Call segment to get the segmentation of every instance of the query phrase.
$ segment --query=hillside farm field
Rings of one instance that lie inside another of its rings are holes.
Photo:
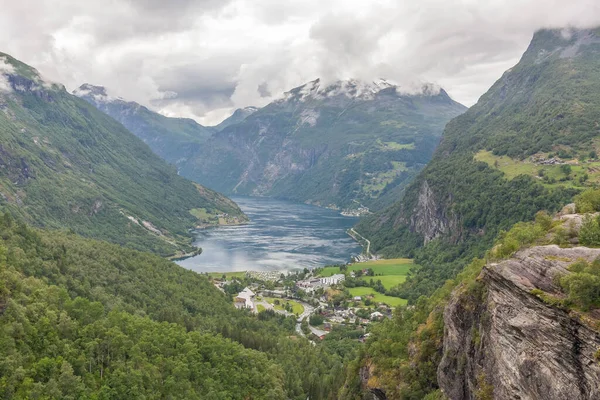
[[[402,258],[394,259],[377,260],[361,263],[356,263],[348,266],[347,270],[350,271],[373,269],[375,276],[364,276],[359,279],[369,282],[372,278],[375,283],[380,279],[385,289],[389,289],[404,282],[409,272],[415,265],[411,259]],[[400,305],[404,305],[408,302],[402,298],[387,296],[377,292],[372,287],[357,287],[348,289],[352,296],[362,296],[373,295],[373,300],[377,302],[382,302],[394,307]],[[325,267],[319,275],[326,277],[343,272],[337,267]]]
[[[400,258],[394,259],[377,260],[352,264],[348,266],[348,271],[354,271],[372,268],[376,275],[380,275],[384,276],[389,275],[399,275],[406,276],[409,270],[414,267],[413,260],[405,258]],[[326,267],[320,272],[319,276],[328,277],[340,273],[339,267]]]
[[[360,297],[371,295],[373,296],[373,301],[378,302],[384,303],[392,307],[394,307],[407,304],[407,300],[401,298],[388,296],[377,292],[372,288],[368,287],[358,287],[354,288],[350,288],[349,291],[352,296],[362,296]]]
[[[380,279],[385,289],[389,289],[402,283],[406,280],[406,275],[384,275],[382,276],[368,276],[362,277],[359,279],[369,282],[372,278],[375,283]]]
[[[244,278],[246,275],[246,271],[237,271],[233,272],[211,272],[207,273],[208,276],[213,278],[220,279],[221,279],[224,274],[226,278],[226,280],[230,280],[234,278]]]
[[[293,300],[289,299],[278,299],[266,297],[262,299],[272,305],[274,309],[282,311],[285,310],[284,305],[288,303],[292,306],[292,313],[299,315],[304,312],[304,307],[299,303]],[[279,300],[279,304],[275,304],[275,300]]]

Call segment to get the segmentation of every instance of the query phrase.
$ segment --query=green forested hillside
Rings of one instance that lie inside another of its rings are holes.
[[[238,123],[226,127],[212,136],[195,156],[179,165],[181,175],[225,193],[231,193],[272,196],[321,205],[345,208],[358,208],[361,204],[376,209],[392,203],[400,197],[405,187],[430,159],[446,122],[464,111],[465,107],[454,101],[442,89],[426,84],[418,95],[403,93],[402,89],[384,81],[368,83],[353,80],[327,85],[316,80],[286,93],[284,97],[256,111]]]
[[[35,70],[7,55],[0,54],[2,88],[0,92],[0,206],[36,225],[51,228],[69,228],[82,235],[104,239],[138,249],[150,250],[166,255],[189,249],[188,229],[207,223],[192,215],[193,210],[203,210],[202,216],[227,213],[233,216],[242,216],[241,211],[234,203],[215,192],[197,186],[178,176],[176,170],[154,155],[146,145],[113,119],[99,111],[85,101],[67,93],[63,86],[44,81]]]
[[[118,121],[130,131],[145,142],[155,153],[168,162],[172,164],[183,162],[198,151],[203,143],[210,137],[214,129],[202,126],[191,119],[181,118],[171,118],[152,111],[138,103],[126,101],[122,99],[109,97],[104,87],[84,84],[72,93],[86,100],[103,112]]]
[[[34,230],[14,221],[8,214],[0,217],[0,398],[123,398],[234,399],[332,399],[344,380],[342,357],[324,347],[311,345],[304,339],[291,339],[296,320],[262,312],[258,318],[233,307],[229,298],[213,287],[206,277],[184,269],[159,257],[103,242],[81,238],[74,234]]]
[[[541,208],[552,212],[567,202],[579,189],[599,183],[595,180],[597,152],[600,148],[598,122],[600,100],[600,30],[542,30],[535,34],[529,47],[518,64],[506,72],[473,107],[447,124],[442,141],[431,162],[408,189],[403,201],[360,223],[357,230],[372,241],[372,249],[384,255],[414,256],[416,263],[423,266],[402,287],[403,294],[413,302],[421,295],[430,293],[447,279],[455,276],[470,259],[483,254],[500,230],[507,229],[517,221],[530,220]],[[479,161],[483,153],[490,154],[488,162]],[[524,175],[519,176],[520,165]]]

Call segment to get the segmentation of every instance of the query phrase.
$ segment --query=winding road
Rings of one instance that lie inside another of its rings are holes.
[[[304,318],[308,318],[314,312],[315,308],[311,305],[305,302],[300,301],[295,299],[289,299],[296,301],[304,307],[304,312],[297,317],[296,332],[303,337],[307,337],[304,333],[301,328],[301,323]],[[262,305],[265,309],[269,310],[269,309],[273,310],[277,313],[282,314],[288,316],[293,316],[295,315],[284,310],[276,310],[273,305],[263,300],[259,301],[254,301],[255,306]],[[310,329],[314,328],[309,325]]]
[[[369,258],[373,257],[372,256],[370,252],[370,248],[371,242],[367,239],[361,235],[356,232],[354,228],[350,228],[349,231],[353,234],[357,236],[363,240],[367,243],[367,246],[365,252],[367,257]]]

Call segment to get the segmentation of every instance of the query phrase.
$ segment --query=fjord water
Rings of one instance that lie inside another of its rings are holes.
[[[248,216],[251,221],[248,225],[215,227],[197,231],[196,245],[202,247],[203,253],[198,256],[179,261],[180,266],[199,272],[256,270],[261,271],[275,270],[288,271],[350,261],[350,256],[361,253],[361,247],[345,232],[357,222],[357,218],[341,216],[338,211],[331,210],[305,204],[259,197],[231,197]]]

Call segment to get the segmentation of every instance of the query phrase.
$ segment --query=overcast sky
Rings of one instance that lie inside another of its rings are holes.
[[[205,0],[0,0],[0,50],[36,67],[46,78],[64,83],[70,91],[85,82],[107,87],[109,94],[140,102],[166,115],[191,117],[204,124],[216,124],[238,107],[264,105],[283,92],[319,77],[328,80],[353,78],[366,79],[386,78],[402,85],[424,81],[437,83],[446,89],[453,98],[468,106],[472,105],[504,71],[516,63],[527,46],[534,31],[543,27],[588,26],[600,24],[600,0]]]

